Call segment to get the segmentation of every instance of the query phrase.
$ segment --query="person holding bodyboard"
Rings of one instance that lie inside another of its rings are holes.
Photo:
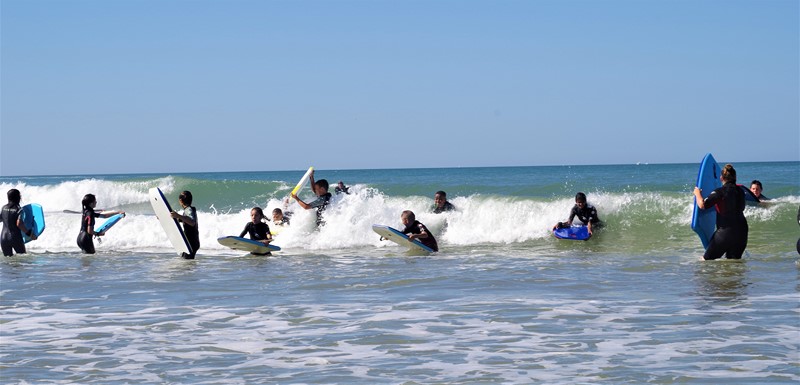
[[[702,191],[699,187],[695,187],[693,194],[695,198],[696,204],[699,209],[716,209],[716,229],[712,235],[703,257],[705,261],[717,259],[724,255],[729,259],[740,259],[747,245],[749,228],[744,214],[745,204],[745,193],[736,183],[736,172],[732,164],[727,164],[722,170],[720,176],[723,186],[716,189],[703,200]]]
[[[401,213],[401,221],[405,227],[401,232],[406,235],[410,241],[417,240],[434,251],[434,252],[438,251],[438,244],[432,233],[428,229],[425,225],[415,219],[415,215],[411,210],[406,210]]]
[[[81,228],[77,240],[77,244],[84,253],[89,254],[95,254],[95,249],[93,239],[94,236],[103,236],[105,232],[95,233],[95,218],[108,218],[114,215],[126,213],[120,210],[116,211],[107,211],[95,212],[94,208],[98,204],[95,195],[91,194],[86,194],[82,200],[83,214],[82,212]]]
[[[14,250],[19,254],[25,254],[26,250],[25,243],[22,234],[27,234],[32,240],[36,240],[37,236],[32,230],[27,228],[24,223],[21,216],[22,208],[20,207],[21,195],[20,191],[16,189],[11,189],[7,192],[8,204],[2,207],[2,212],[0,212],[0,219],[2,219],[3,226],[2,235],[0,239],[0,244],[4,256],[13,256]]]
[[[195,259],[196,254],[200,246],[199,234],[196,209],[192,204],[193,200],[192,192],[188,191],[182,191],[179,196],[179,202],[183,209],[183,213],[178,213],[173,210],[170,214],[172,218],[177,220],[182,223],[186,239],[191,247],[191,254],[182,253],[182,257],[185,259]]]
[[[602,223],[598,217],[596,208],[592,205],[588,204],[586,196],[583,192],[578,192],[575,197],[575,204],[571,210],[568,220],[565,222],[558,222],[553,228],[554,231],[563,228],[570,228],[575,217],[577,217],[587,228],[589,238],[593,235],[594,228],[602,226]]]
[[[316,208],[317,212],[316,214],[317,218],[316,222],[317,226],[324,225],[324,220],[322,219],[322,215],[330,201],[332,197],[332,194],[328,192],[329,184],[325,178],[315,182],[314,177],[314,171],[312,168],[309,175],[312,190],[318,198],[309,204],[298,198],[296,190],[292,192],[291,197],[295,199],[302,208],[307,210],[309,209]]]

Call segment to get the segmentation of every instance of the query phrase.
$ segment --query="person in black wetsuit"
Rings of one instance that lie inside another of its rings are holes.
[[[707,198],[702,199],[702,190],[696,186],[693,192],[697,206],[701,209],[709,209],[713,207],[717,210],[716,221],[716,230],[713,234],[703,257],[706,261],[717,259],[724,255],[729,259],[740,259],[748,243],[748,234],[749,230],[747,221],[744,215],[745,201],[745,192],[736,185],[736,171],[730,163],[723,168],[720,178],[724,186],[714,190]]]
[[[762,183],[758,180],[753,180],[750,185],[750,189],[749,189],[752,194],[752,196],[756,198],[759,202],[763,202],[768,200],[770,199],[762,194],[763,188],[763,187]]]
[[[401,221],[405,227],[401,232],[408,235],[409,240],[418,239],[421,243],[430,248],[434,251],[438,251],[438,245],[436,240],[433,235],[426,226],[415,219],[415,214],[409,210],[404,210],[401,215]]]
[[[194,259],[200,247],[199,233],[196,208],[192,206],[193,197],[190,191],[182,191],[179,196],[179,202],[183,209],[182,215],[174,211],[171,212],[171,217],[183,223],[184,233],[191,247],[191,254],[182,253],[182,257],[185,259]]]
[[[446,191],[437,191],[434,196],[434,200],[433,213],[439,214],[444,212],[451,211],[455,211],[455,206],[450,203],[447,199]]]
[[[316,215],[317,217],[316,223],[318,226],[324,225],[323,214],[332,197],[332,194],[328,192],[329,184],[325,178],[315,182],[314,177],[314,171],[312,170],[310,177],[310,181],[313,191],[318,198],[311,203],[307,203],[301,200],[295,193],[290,196],[295,199],[302,208],[308,210],[316,207],[317,211]]]
[[[575,204],[571,210],[569,218],[566,222],[559,222],[552,228],[554,229],[567,227],[571,226],[575,216],[584,224],[585,224],[590,235],[593,235],[593,230],[602,226],[602,223],[598,217],[596,208],[593,206],[588,204],[586,196],[583,192],[578,192],[575,197]]]
[[[22,210],[20,206],[21,194],[19,190],[15,189],[10,189],[7,193],[8,203],[1,208],[0,217],[2,219],[3,227],[2,233],[0,236],[0,245],[4,256],[13,256],[15,250],[19,254],[26,254],[26,249],[25,244],[22,236],[23,232],[33,240],[37,240],[37,235],[32,233],[32,229],[27,229],[20,217]]]
[[[252,240],[260,241],[266,245],[272,241],[272,236],[268,224],[263,221],[265,217],[263,211],[260,207],[255,207],[251,209],[251,221],[247,223],[244,229],[241,233],[239,237],[243,237],[248,234]]]
[[[290,217],[292,213],[288,212],[284,213],[280,208],[275,208],[272,212],[273,223],[277,226],[281,226],[281,227],[290,225]]]
[[[349,189],[349,187],[344,184],[343,181],[338,181],[337,185],[335,188],[335,192],[337,195],[342,193],[350,195]]]
[[[124,211],[109,211],[95,212],[94,209],[96,207],[97,201],[95,195],[91,194],[86,194],[82,200],[83,211],[82,215],[80,232],[77,238],[77,244],[84,253],[91,254],[95,254],[95,248],[93,242],[93,236],[104,236],[103,232],[99,233],[95,233],[94,229],[95,225],[95,217],[107,218],[117,214],[124,214]]]

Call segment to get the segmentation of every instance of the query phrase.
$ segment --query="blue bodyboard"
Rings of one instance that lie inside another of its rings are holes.
[[[38,237],[41,235],[45,228],[45,221],[42,207],[38,204],[29,204],[22,207],[20,217],[26,228],[30,230]],[[22,236],[25,243],[29,243],[32,239],[28,235],[23,233]]]
[[[553,230],[553,234],[556,238],[570,240],[588,240],[591,236],[588,231],[588,227],[584,225],[579,226],[574,226],[561,228],[557,228]]]
[[[117,214],[110,217],[103,223],[95,227],[94,231],[95,233],[99,233],[104,232],[108,230],[118,222],[126,215],[124,214]]]
[[[700,165],[696,184],[701,190],[701,196],[705,199],[716,189],[721,187],[720,174],[721,176],[721,169],[713,157],[710,153],[705,156]],[[693,213],[691,227],[699,236],[704,248],[708,247],[712,236],[716,228],[716,209],[712,207],[700,210],[695,201],[693,209]]]

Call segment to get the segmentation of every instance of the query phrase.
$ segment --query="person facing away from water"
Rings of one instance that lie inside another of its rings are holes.
[[[265,217],[262,208],[258,207],[252,208],[250,213],[251,221],[247,223],[244,229],[239,236],[241,238],[248,234],[252,240],[258,241],[267,245],[273,240],[268,224],[264,221]]]
[[[315,182],[314,177],[314,171],[312,170],[310,177],[310,181],[313,191],[318,198],[309,204],[301,200],[295,193],[290,196],[295,199],[302,208],[308,210],[313,208],[317,209],[316,215],[317,217],[316,222],[317,226],[324,225],[323,214],[331,199],[332,195],[328,192],[329,184],[325,178]]]
[[[343,193],[350,195],[349,189],[349,187],[344,185],[343,181],[339,180],[335,188],[335,192],[337,195]]]
[[[436,240],[432,234],[425,225],[415,219],[415,215],[411,210],[406,210],[401,213],[401,221],[405,227],[401,232],[407,235],[410,240],[419,240],[420,242],[434,251],[438,251],[438,245]]]
[[[582,192],[578,192],[575,197],[575,204],[572,208],[568,220],[565,222],[559,222],[552,228],[554,229],[568,227],[572,226],[574,218],[577,217],[583,224],[587,226],[588,234],[593,235],[594,228],[598,228],[603,225],[599,218],[595,207],[587,203],[586,195]]]
[[[94,229],[95,225],[95,218],[107,218],[117,214],[124,214],[124,211],[107,211],[95,212],[94,209],[96,207],[97,201],[95,195],[91,194],[86,194],[82,200],[82,206],[83,208],[80,231],[77,240],[77,244],[84,253],[89,254],[95,254],[95,249],[92,238],[95,236],[103,236],[105,232],[95,233]]]
[[[182,253],[182,257],[186,259],[194,259],[200,247],[197,212],[195,207],[192,206],[193,198],[191,191],[182,191],[179,195],[179,202],[183,210],[180,214],[175,211],[170,212],[172,218],[177,220],[183,224],[184,233],[191,248],[191,254]]]
[[[13,256],[15,250],[19,254],[26,254],[26,248],[22,235],[24,233],[34,240],[38,237],[33,233],[32,229],[27,228],[21,218],[22,208],[20,207],[21,197],[20,191],[16,189],[10,189],[7,193],[8,203],[1,208],[0,217],[2,219],[3,227],[0,237],[0,245],[4,256]]]
[[[768,198],[762,194],[763,188],[763,187],[762,183],[758,180],[753,180],[750,186],[750,190],[752,194],[759,202],[765,201],[770,199]]]
[[[448,211],[454,211],[455,207],[447,200],[447,196],[446,192],[442,191],[437,191],[434,196],[434,200],[433,213],[439,214]]]
[[[291,213],[289,212],[284,213],[280,208],[275,208],[272,212],[272,216],[273,224],[277,226],[286,226],[290,225],[290,219]]]
[[[702,190],[696,186],[693,192],[698,209],[705,209],[715,208],[717,213],[716,218],[716,230],[713,234],[703,257],[706,261],[717,259],[724,255],[729,259],[740,259],[747,245],[749,228],[744,213],[746,203],[744,191],[736,185],[736,172],[732,164],[727,164],[722,170],[720,178],[723,185],[710,193],[707,198],[702,199]]]

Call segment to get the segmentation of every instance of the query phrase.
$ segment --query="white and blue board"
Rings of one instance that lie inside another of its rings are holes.
[[[220,244],[235,250],[246,251],[253,254],[266,254],[272,251],[281,251],[280,247],[271,244],[267,245],[258,241],[240,237],[232,236],[225,236],[217,239]]]
[[[156,216],[165,232],[170,242],[173,246],[180,257],[184,253],[191,254],[191,247],[185,235],[183,230],[177,220],[171,217],[171,210],[170,205],[159,188],[155,187],[149,190],[149,199]]]
[[[372,229],[383,238],[391,241],[401,246],[403,246],[411,250],[427,252],[428,253],[432,253],[435,251],[417,240],[410,240],[407,235],[404,234],[398,230],[388,226],[382,225],[373,225]]]
[[[294,188],[291,193],[291,195],[295,195],[306,185],[309,180],[310,176],[314,169],[314,168],[315,167],[311,166],[302,177]]]
[[[591,236],[586,225],[580,225],[574,226],[553,229],[553,234],[556,238],[568,240],[588,240]]]
[[[94,230],[95,233],[102,233],[107,231],[118,222],[126,215],[121,213],[109,217],[106,221],[101,224],[96,226]]]
[[[721,176],[721,169],[712,155],[710,153],[705,156],[700,165],[697,179],[696,186],[701,189],[701,196],[705,199],[717,188],[721,187],[720,174]],[[704,248],[708,247],[712,236],[716,228],[716,209],[712,207],[700,210],[695,201],[693,209],[693,213],[691,227],[698,235]]]
[[[41,205],[35,203],[26,205],[21,208],[20,218],[27,229],[32,231],[32,233],[36,235],[37,239],[41,235],[45,228],[45,223],[43,210]],[[23,232],[22,236],[25,243],[29,242],[33,239]]]

